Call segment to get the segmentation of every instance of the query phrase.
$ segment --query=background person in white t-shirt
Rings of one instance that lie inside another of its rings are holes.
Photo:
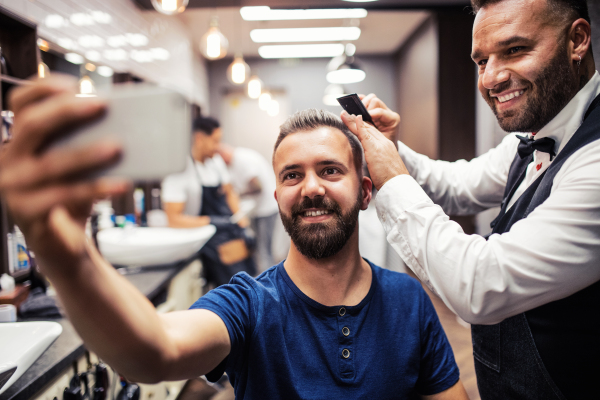
[[[275,264],[277,260],[273,260],[272,246],[274,233],[278,219],[278,205],[274,195],[276,187],[275,177],[272,166],[261,154],[252,149],[240,147],[233,147],[221,142],[218,152],[228,167],[233,188],[243,199],[248,198],[254,200],[256,204],[251,214],[252,227],[256,235],[256,248],[253,256],[259,272],[266,270]],[[283,230],[279,231],[283,234]]]
[[[162,183],[162,201],[170,226],[178,228],[191,228],[214,224],[218,230],[200,252],[204,272],[207,282],[216,286],[227,283],[234,274],[242,270],[254,276],[256,269],[246,243],[243,227],[249,226],[249,219],[243,219],[237,224],[231,224],[230,218],[239,208],[239,198],[230,182],[230,176],[223,160],[216,152],[221,139],[221,131],[218,121],[212,118],[200,116],[194,120],[191,156],[187,167],[184,172],[168,176]]]

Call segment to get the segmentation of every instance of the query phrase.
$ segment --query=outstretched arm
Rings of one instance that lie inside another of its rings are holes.
[[[99,117],[105,110],[105,104],[98,99],[75,99],[74,82],[63,78],[53,78],[35,82],[13,92],[9,101],[15,115],[13,140],[3,148],[0,158],[0,191],[11,213],[25,235],[31,249],[35,251],[41,270],[53,283],[69,317],[89,348],[130,379],[143,382],[187,378],[208,372],[227,356],[230,346],[228,332],[221,319],[209,311],[201,310],[158,315],[150,302],[111,267],[88,241],[83,229],[93,201],[98,198],[125,192],[129,183],[121,180],[109,179],[90,180],[82,177],[86,173],[108,166],[120,158],[120,146],[105,140],[77,150],[48,149],[48,143],[73,128]]]

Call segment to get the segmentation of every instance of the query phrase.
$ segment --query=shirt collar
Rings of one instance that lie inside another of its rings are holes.
[[[537,139],[544,137],[548,137],[555,140],[555,152],[558,154],[582,124],[585,113],[592,102],[600,93],[600,76],[597,70],[592,78],[556,116],[534,136]]]

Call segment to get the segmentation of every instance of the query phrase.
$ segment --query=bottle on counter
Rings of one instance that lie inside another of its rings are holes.
[[[31,266],[26,242],[24,236],[18,227],[14,226],[14,231],[7,234],[7,241],[9,265],[9,273],[13,274],[20,271],[28,270]]]
[[[8,269],[10,274],[13,274],[15,272],[16,258],[16,247],[15,240],[14,236],[12,232],[8,232],[7,235],[7,239],[8,261]]]
[[[151,210],[147,212],[147,225],[150,227],[164,227],[168,226],[168,219],[166,214],[161,208],[161,189],[157,188],[153,188],[151,191]]]
[[[135,223],[137,226],[141,226],[145,225],[146,220],[145,209],[145,196],[143,188],[136,188],[133,193],[134,203],[134,207]]]

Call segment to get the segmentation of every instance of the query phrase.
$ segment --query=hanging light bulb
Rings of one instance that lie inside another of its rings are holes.
[[[262,92],[262,85],[263,87],[262,81],[258,78],[259,77],[255,75],[250,78],[250,79],[248,83],[247,93],[250,98],[255,99],[259,98]]]
[[[259,107],[260,109],[265,111],[267,110],[272,98],[269,92],[263,92],[259,97]]]
[[[76,96],[77,97],[96,97],[96,90],[95,85],[93,81],[90,77],[86,75],[79,80],[78,84],[79,92]]]
[[[227,72],[227,76],[230,82],[237,84],[242,84],[247,81],[250,75],[250,68],[244,60],[242,55],[238,54],[228,68]]]
[[[206,34],[201,38],[200,45],[200,51],[207,59],[212,60],[221,59],[227,55],[228,45],[228,41],[218,28],[218,18],[214,16],[210,23],[210,27]]]
[[[155,9],[159,12],[166,15],[174,15],[183,12],[186,8],[190,0],[151,0],[152,4]]]
[[[50,73],[50,69],[49,68],[45,63],[41,62],[38,65],[38,74],[39,78],[45,78],[49,77]]]

